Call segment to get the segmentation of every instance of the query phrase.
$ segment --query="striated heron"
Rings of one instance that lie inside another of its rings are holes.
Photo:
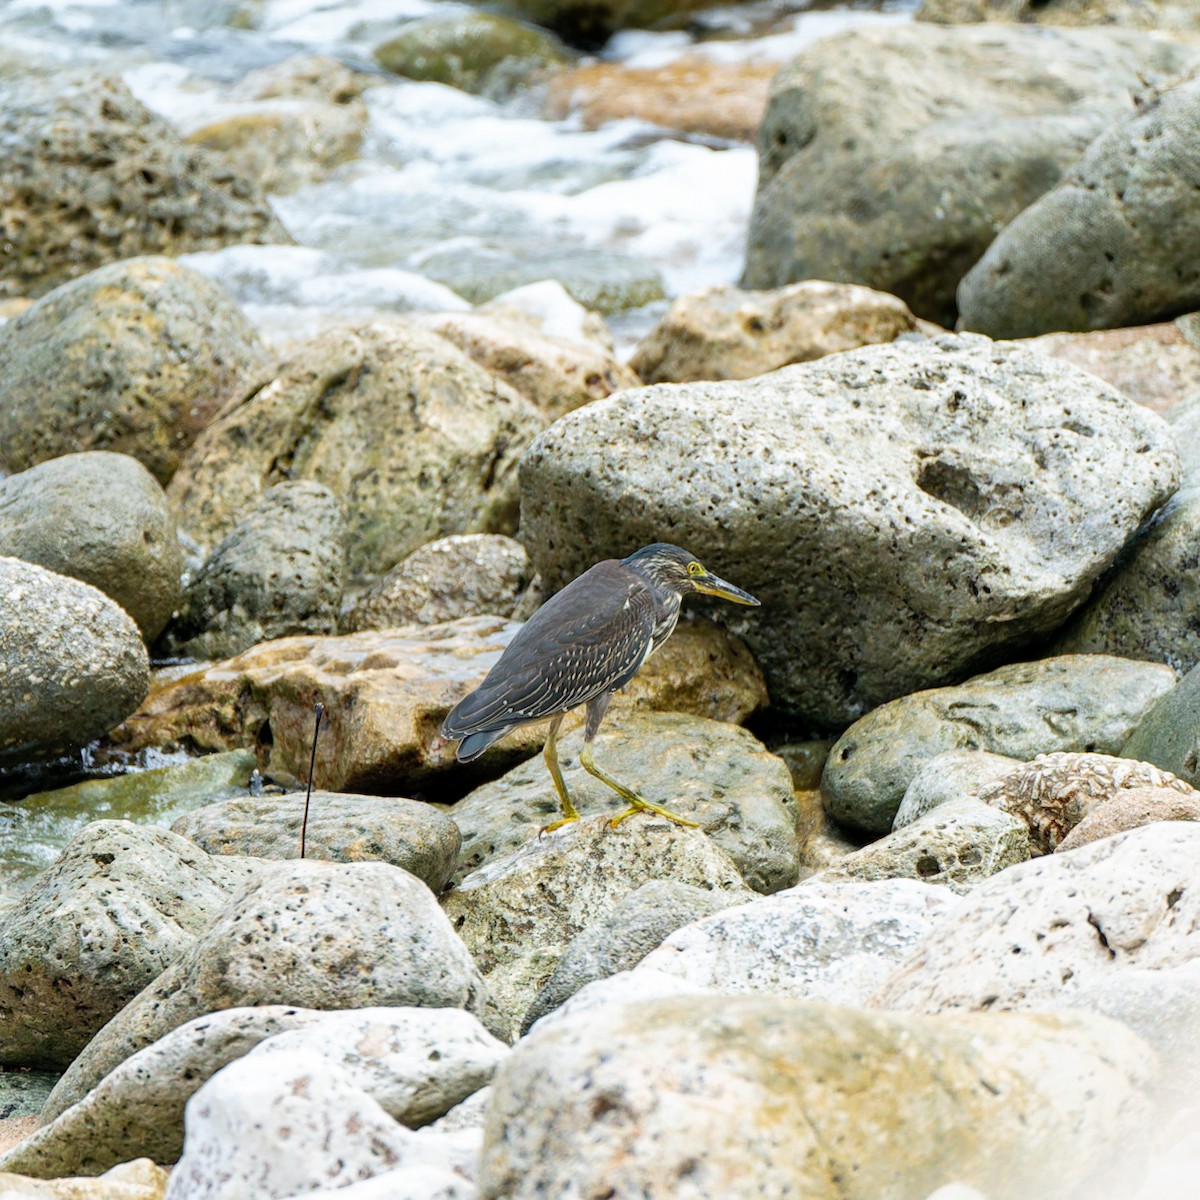
[[[478,688],[461,700],[445,719],[441,731],[445,738],[459,741],[457,760],[470,762],[508,732],[523,725],[550,719],[544,756],[562,806],[563,818],[545,827],[544,833],[576,820],[580,817],[567,791],[557,757],[556,738],[564,714],[584,703],[587,707],[581,766],[620,795],[630,806],[610,820],[613,827],[636,811],[653,812],[690,827],[697,824],[649,802],[604,772],[593,761],[592,744],[614,692],[626,684],[675,628],[684,594],[710,594],[744,605],[758,606],[759,600],[711,573],[687,551],[671,544],[655,543],[621,560],[605,560],[590,568],[545,603],[521,629]]]

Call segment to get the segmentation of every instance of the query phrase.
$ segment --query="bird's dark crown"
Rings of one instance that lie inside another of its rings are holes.
[[[706,573],[697,559],[686,550],[676,545],[665,543],[655,543],[640,549],[623,560],[624,564],[660,587],[667,587],[682,593],[696,590],[693,580],[697,573]]]

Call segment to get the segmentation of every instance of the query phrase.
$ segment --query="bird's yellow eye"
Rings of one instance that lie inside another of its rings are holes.
[[[691,561],[687,567],[687,572],[689,576],[695,576],[704,574],[705,570],[701,564],[696,561]]]

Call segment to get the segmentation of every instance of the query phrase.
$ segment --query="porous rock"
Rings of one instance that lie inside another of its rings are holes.
[[[976,798],[981,787],[1020,765],[1020,759],[983,750],[950,750],[933,756],[916,771],[907,787],[893,823],[893,829],[898,829],[920,818],[945,802]]]
[[[711,616],[743,637],[763,668],[775,705],[825,725],[844,724],[890,698],[960,677],[985,651],[992,655],[1060,625],[1138,527],[1179,485],[1179,463],[1165,423],[1071,366],[981,338],[951,336],[862,348],[741,382],[664,385],[627,391],[566,415],[538,437],[522,459],[522,531],[534,565],[549,589],[557,588],[607,553],[618,557],[664,533],[763,601],[760,610],[713,604]]]
[[[1181,793],[1171,787],[1122,788],[1107,800],[1092,808],[1055,847],[1055,853],[1066,852],[1102,839],[1159,821],[1200,821],[1200,794]]]
[[[0,1193],[8,1200],[121,1200],[163,1200],[169,1172],[147,1159],[138,1159],[114,1167],[98,1178],[76,1177],[43,1181],[12,1174],[0,1174]]]

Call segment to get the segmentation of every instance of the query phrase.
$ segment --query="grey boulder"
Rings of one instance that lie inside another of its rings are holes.
[[[1200,787],[1200,723],[1198,703],[1200,699],[1200,664],[1190,670],[1176,686],[1160,698],[1143,717],[1120,751],[1122,756],[1147,762],[1175,775],[1193,786]]]

